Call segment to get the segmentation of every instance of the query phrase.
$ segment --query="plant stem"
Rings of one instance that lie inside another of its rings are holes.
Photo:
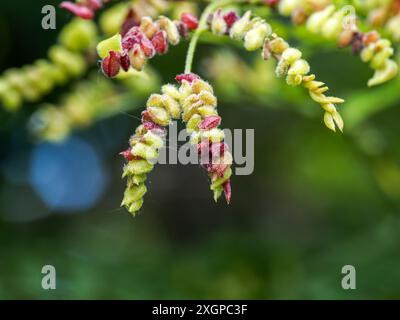
[[[191,73],[192,66],[194,54],[196,49],[197,43],[200,36],[207,28],[207,19],[210,14],[216,9],[234,2],[238,2],[238,0],[218,0],[212,2],[206,7],[201,16],[198,27],[191,39],[187,53],[185,65],[185,69],[184,73]]]

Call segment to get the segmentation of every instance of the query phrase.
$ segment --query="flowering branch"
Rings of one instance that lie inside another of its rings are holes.
[[[150,162],[158,158],[158,151],[164,144],[162,137],[166,134],[164,127],[168,126],[172,119],[179,119],[181,112],[179,101],[179,91],[174,85],[166,85],[162,87],[162,94],[151,94],[146,105],[146,109],[142,114],[142,123],[136,130],[135,135],[132,136],[129,142],[130,146],[127,150],[121,153],[128,162],[125,164],[122,178],[127,177],[127,186],[122,203],[131,214],[135,215],[139,210],[143,204],[143,196],[148,191],[144,183],[148,174],[155,166]]]
[[[315,81],[315,75],[312,74],[308,75],[310,71],[310,67],[307,61],[301,58],[302,54],[298,49],[291,48],[288,43],[274,33],[272,33],[272,28],[265,20],[259,17],[255,17],[251,18],[251,12],[248,11],[240,18],[233,12],[224,13],[219,9],[210,17],[209,24],[212,32],[217,35],[224,35],[228,34],[233,39],[243,41],[245,49],[249,51],[254,51],[262,48],[262,55],[263,59],[269,59],[272,55],[278,62],[276,69],[276,74],[279,78],[285,76],[287,84],[294,86],[302,85],[307,88],[312,99],[320,104],[325,111],[324,118],[325,125],[330,129],[335,131],[337,126],[341,132],[344,126],[343,121],[340,115],[337,111],[335,105],[344,102],[344,100],[336,97],[329,97],[324,94],[328,89],[323,82]]]
[[[177,76],[176,78],[181,85],[179,89],[180,94],[179,98],[182,108],[182,118],[186,125],[188,133],[191,133],[190,143],[195,145],[200,156],[201,164],[207,171],[211,180],[211,189],[214,194],[214,199],[216,202],[224,190],[227,203],[229,203],[231,198],[231,189],[230,178],[232,174],[231,166],[232,164],[232,156],[227,145],[224,142],[224,132],[217,127],[221,124],[221,120],[216,109],[217,103],[217,99],[214,94],[211,85],[203,80],[196,74],[190,73]]]
[[[96,11],[100,10],[109,0],[79,0],[76,2],[68,1],[64,1],[60,4],[60,8],[64,9],[70,12],[76,16],[81,18],[87,20],[93,19]]]
[[[200,19],[199,25],[197,29],[193,35],[190,42],[186,58],[185,67],[185,73],[187,74],[191,72],[192,64],[195,51],[198,40],[201,34],[208,29],[207,20],[212,12],[218,8],[229,4],[236,1],[234,0],[219,0],[208,5],[206,9],[204,10]],[[239,2],[238,0],[235,2]]]
[[[188,37],[190,31],[197,29],[198,25],[197,18],[190,14],[182,14],[180,21],[174,21],[164,16],[160,16],[155,22],[149,17],[142,17],[139,25],[134,25],[124,35],[119,33],[99,43],[97,47],[98,54],[102,60],[102,69],[104,74],[111,78],[115,77],[121,72],[128,72],[131,67],[139,71],[142,70],[147,60],[152,58],[157,54],[162,55],[167,53],[169,45],[177,45],[184,38]]]
[[[337,39],[339,47],[344,47],[351,46],[353,53],[360,54],[361,61],[369,63],[371,68],[375,71],[373,76],[368,82],[368,86],[373,86],[381,84],[395,77],[398,71],[398,66],[396,62],[390,58],[394,52],[391,43],[388,39],[382,39],[377,31],[373,31],[364,33],[360,30],[357,24],[354,8],[347,6],[338,9],[327,1],[321,1],[315,0],[310,2],[306,7],[302,1],[290,0],[279,0],[273,2],[265,1],[272,7],[277,7],[278,12],[284,16],[291,16],[293,22],[298,25],[305,24],[307,29],[314,34],[319,34],[328,39],[332,40]]]

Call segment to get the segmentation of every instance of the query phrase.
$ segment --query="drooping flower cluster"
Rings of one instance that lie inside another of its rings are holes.
[[[188,133],[191,133],[190,142],[196,146],[200,159],[201,165],[207,170],[211,183],[210,187],[214,194],[215,202],[224,191],[227,203],[229,203],[231,198],[231,189],[230,178],[232,174],[231,166],[232,164],[232,156],[227,145],[224,141],[225,136],[223,131],[217,127],[219,127],[221,120],[216,109],[217,105],[217,99],[214,94],[211,85],[203,80],[198,76],[194,74],[183,74],[176,77],[180,85],[179,91],[180,95],[179,97],[182,107],[182,119],[186,124]]]
[[[128,177],[127,185],[122,203],[132,215],[136,215],[143,203],[143,197],[147,190],[145,183],[148,174],[154,167],[152,161],[158,158],[158,150],[164,146],[163,137],[166,133],[165,127],[169,125],[172,119],[178,119],[182,116],[183,121],[186,122],[188,132],[191,133],[191,143],[195,146],[200,158],[202,166],[206,169],[211,180],[211,188],[216,202],[224,191],[228,203],[230,202],[231,194],[230,178],[232,174],[232,156],[224,140],[224,132],[217,127],[222,123],[216,109],[217,100],[210,85],[194,73],[178,75],[176,79],[180,84],[179,88],[171,84],[163,85],[161,94],[151,94],[147,102],[146,109],[142,114],[142,124],[137,128],[135,133],[129,140],[130,147],[121,153],[127,161],[123,171],[123,177]]]
[[[85,19],[89,20],[94,18],[95,12],[103,7],[105,3],[106,3],[110,0],[79,0],[75,2],[69,1],[63,1],[60,5],[61,8],[67,10],[76,16]]]
[[[68,137],[72,132],[89,126],[102,119],[126,110],[127,108],[132,109],[136,108],[140,100],[159,87],[159,78],[155,71],[147,67],[146,72],[136,72],[128,77],[119,78],[119,83],[123,86],[118,86],[104,78],[98,78],[98,73],[95,72],[89,76],[89,79],[83,80],[77,83],[68,94],[62,96],[57,105],[47,103],[39,107],[32,115],[29,122],[29,129],[36,139],[41,140],[55,142],[61,141]]]
[[[21,106],[24,100],[31,102],[37,101],[52,90],[55,86],[65,84],[69,79],[81,76],[85,73],[87,66],[85,55],[90,48],[94,48],[97,31],[96,27],[92,21],[86,21],[78,19],[74,19],[64,28],[59,37],[59,44],[51,46],[48,52],[48,60],[41,59],[32,64],[19,69],[8,69],[0,78],[0,102],[7,110],[15,110]]]
[[[272,55],[279,61],[275,71],[278,77],[286,76],[286,82],[290,85],[296,86],[301,84],[308,89],[310,95],[313,100],[320,104],[325,111],[324,118],[324,122],[327,127],[335,132],[337,126],[342,132],[344,124],[340,115],[336,109],[335,104],[344,103],[343,99],[331,96],[327,96],[324,94],[329,88],[322,82],[315,80],[315,74],[309,74],[310,70],[310,67],[307,61],[301,58],[302,54],[300,50],[290,47],[288,43],[279,37],[273,37],[273,39],[265,42],[263,52],[263,56],[266,58]]]
[[[155,22],[151,17],[146,16],[141,18],[140,25],[135,25],[122,35],[120,33],[99,43],[97,49],[99,55],[102,59],[102,69],[105,75],[112,78],[117,76],[121,69],[126,72],[131,67],[139,71],[142,70],[147,60],[152,58],[157,54],[161,55],[167,53],[169,45],[177,45],[181,39],[187,37],[190,31],[195,30],[198,26],[197,18],[190,14],[182,14],[180,21],[173,21],[164,16],[160,16]]]
[[[146,109],[142,114],[142,123],[136,130],[135,134],[131,137],[129,142],[130,146],[127,150],[121,153],[128,162],[124,167],[122,178],[127,177],[127,185],[121,205],[125,207],[131,214],[135,215],[143,205],[143,198],[147,190],[145,183],[148,173],[155,167],[151,161],[158,158],[158,150],[164,145],[163,136],[166,134],[165,127],[169,125],[172,119],[178,119],[181,113],[181,109],[179,101],[179,91],[175,86],[168,84],[162,87],[162,94],[151,94],[146,105]]]
[[[290,16],[295,24],[306,24],[306,28],[311,32],[315,34],[319,34],[328,39],[337,40],[339,47],[344,47],[351,46],[353,53],[360,54],[362,61],[369,63],[371,68],[375,71],[373,76],[368,82],[368,86],[374,86],[385,82],[395,77],[398,71],[397,63],[390,58],[394,51],[389,40],[381,38],[377,31],[373,31],[365,33],[358,28],[354,10],[350,10],[349,6],[345,6],[339,9],[325,0],[314,0],[307,4],[300,0],[280,0],[278,7],[279,13],[285,16]]]
[[[348,14],[346,7],[337,10],[334,5],[330,5],[323,10],[312,14],[307,21],[306,27],[313,33],[320,33],[327,38],[337,39],[341,47],[351,45],[354,53],[360,53],[361,59],[365,62],[369,62],[371,67],[375,72],[372,78],[368,82],[368,86],[378,85],[391,79],[397,75],[398,69],[397,63],[390,58],[394,52],[390,41],[386,39],[381,39],[379,34],[375,31],[364,33],[360,31],[356,24]]]
[[[302,85],[309,90],[310,95],[313,100],[319,103],[325,111],[324,120],[325,125],[330,129],[334,131],[336,126],[341,130],[343,129],[343,121],[336,109],[335,104],[345,102],[341,99],[336,97],[329,97],[323,94],[329,89],[323,82],[315,81],[315,74],[308,75],[310,71],[310,67],[307,61],[301,58],[302,54],[300,50],[290,47],[288,43],[273,33],[270,25],[263,19],[259,17],[251,17],[251,12],[247,11],[242,17],[233,19],[236,20],[230,25],[226,24],[224,17],[230,16],[234,16],[233,12],[224,14],[217,10],[210,19],[211,31],[216,34],[227,34],[234,39],[243,41],[246,50],[253,51],[262,48],[262,55],[263,59],[269,59],[271,56],[278,60],[276,70],[276,74],[279,78],[285,76],[287,84],[294,86]],[[212,26],[219,26],[216,28]]]

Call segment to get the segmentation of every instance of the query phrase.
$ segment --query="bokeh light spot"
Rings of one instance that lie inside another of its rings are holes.
[[[76,138],[71,138],[60,144],[54,144],[44,143],[37,146],[33,151],[30,166],[30,179],[32,185],[41,198],[50,208],[64,213],[69,212],[86,210],[95,205],[105,188],[106,182],[106,175],[98,155],[92,146],[80,139]]]

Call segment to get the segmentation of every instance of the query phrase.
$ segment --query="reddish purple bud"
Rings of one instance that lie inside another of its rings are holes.
[[[219,126],[221,122],[221,118],[219,116],[213,115],[215,116],[209,116],[204,119],[198,126],[199,129],[202,130],[210,130]]]
[[[139,38],[140,38],[140,44],[142,49],[144,53],[147,58],[151,58],[155,55],[156,51],[151,41],[142,33],[141,34]]]
[[[175,21],[176,27],[177,25],[178,31],[179,33],[182,38],[187,38],[189,35],[189,27],[188,29],[187,25],[180,21]]]
[[[144,120],[143,125],[146,129],[147,130],[151,130],[158,129],[162,130],[163,128],[155,123],[151,121],[145,121]],[[144,111],[143,114],[143,118],[145,118],[149,116],[149,113],[146,111]]]
[[[217,164],[212,163],[211,165],[211,169],[210,167],[209,172],[215,173],[217,176],[222,177],[223,177],[226,170],[229,166],[229,164],[223,164],[225,163]]]
[[[278,5],[279,1],[280,0],[265,0],[265,2],[264,0],[265,4],[272,8],[274,8]]]
[[[141,25],[140,24],[140,19],[137,14],[133,9],[130,9],[121,27],[121,31],[120,32],[123,37],[126,35],[126,34],[132,27]]]
[[[84,5],[93,10],[96,11],[102,8],[103,4],[101,0],[85,0],[84,3]]]
[[[151,114],[146,110],[142,112],[142,123],[145,129],[149,131],[151,131],[161,136],[166,134],[166,130],[161,126],[153,122],[153,120]]]
[[[210,148],[210,144],[209,140],[202,140],[201,142],[197,144],[197,150],[198,154],[210,153],[209,152]]]
[[[193,15],[189,13],[183,13],[181,16],[181,21],[187,26],[189,30],[194,30],[198,28],[199,22],[197,18]]]
[[[114,51],[110,51],[108,56],[103,59],[101,64],[103,73],[107,76],[111,78],[115,77],[119,72],[121,66],[120,63],[120,57],[119,53]]]
[[[131,50],[135,44],[140,44],[141,42],[141,32],[139,27],[137,26],[135,26],[129,29],[129,30],[124,36],[122,40],[122,47],[127,51]]]
[[[239,18],[235,11],[230,11],[224,15],[223,18],[228,27],[228,29],[232,27],[232,26]]]
[[[353,36],[353,38],[351,42],[352,46],[352,50],[353,54],[358,54],[363,48],[364,47],[363,42],[363,34],[360,32],[355,32]]]
[[[142,122],[144,126],[151,126],[151,124],[157,125],[152,121],[152,119],[150,113],[148,110],[144,110],[142,113]],[[151,130],[151,129],[146,128],[146,129]]]
[[[142,50],[146,57],[150,58],[154,56],[156,52],[154,47],[152,43],[143,33],[138,26],[134,26],[126,33],[122,40],[122,46],[124,50],[129,51],[136,45],[134,44],[139,44]]]
[[[184,80],[189,81],[187,82],[191,83],[195,80],[200,78],[199,76],[193,73],[189,73],[187,74],[181,74],[176,76],[175,78],[180,84]]]
[[[76,16],[80,17],[80,18],[88,20],[93,19],[94,15],[94,14],[93,10],[85,6],[68,1],[65,1],[60,4],[60,8],[68,10],[70,12]]]
[[[129,56],[127,53],[124,53],[120,55],[120,64],[122,69],[126,72],[129,70],[131,64]]]
[[[162,30],[160,30],[155,34],[151,40],[153,46],[158,54],[161,54],[159,55],[166,53],[168,49],[168,44],[167,39],[166,32]]]
[[[230,179],[228,180],[223,184],[223,188],[225,196],[227,203],[228,204],[230,204],[231,196],[231,186]]]
[[[136,158],[131,152],[131,148],[128,148],[128,149],[119,153],[121,155],[128,161],[131,161],[135,159]]]
[[[228,150],[228,146],[224,142],[221,142],[217,143],[213,143],[211,146],[210,151],[213,158],[213,159],[218,158],[224,154],[225,150]]]

